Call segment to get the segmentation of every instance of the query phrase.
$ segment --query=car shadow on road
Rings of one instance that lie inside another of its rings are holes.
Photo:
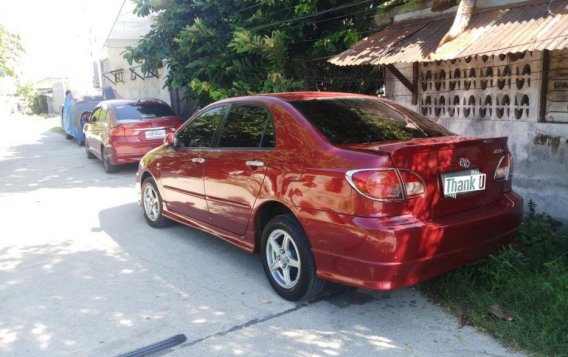
[[[121,166],[120,171],[113,174],[105,173],[100,161],[87,159],[84,148],[72,141],[66,140],[63,135],[47,130],[40,135],[34,143],[12,146],[0,154],[0,193],[9,193],[22,192],[44,188],[104,187],[117,187],[134,186],[137,164]]]

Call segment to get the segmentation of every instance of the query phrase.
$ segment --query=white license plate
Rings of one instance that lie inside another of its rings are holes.
[[[486,174],[482,173],[478,170],[466,170],[462,171],[443,174],[442,175],[444,194],[445,197],[449,197],[456,198],[457,195],[466,193],[485,190],[486,182]]]
[[[160,130],[154,130],[146,131],[145,134],[146,139],[159,139],[164,138],[166,134],[164,129]]]

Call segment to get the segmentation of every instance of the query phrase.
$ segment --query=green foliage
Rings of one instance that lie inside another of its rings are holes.
[[[22,97],[24,101],[22,111],[26,113],[31,113],[34,102],[37,102],[36,98],[39,96],[36,90],[35,90],[30,82],[24,84],[20,83],[17,84],[17,89],[16,94]]]
[[[19,56],[24,52],[19,36],[12,33],[7,30],[0,24],[0,77],[8,76],[12,77],[15,76],[15,66],[17,65]]]
[[[444,275],[422,286],[425,291],[446,304],[466,320],[485,329],[514,347],[525,349],[539,355],[568,355],[568,275],[568,229],[544,213],[536,213],[534,202],[529,202],[529,211],[520,228],[515,244],[507,249],[499,255],[480,263],[462,268]],[[511,322],[496,318],[489,313],[490,305],[499,305],[511,318]]]
[[[332,66],[324,63],[326,58],[344,49],[370,31],[373,17],[382,1],[372,0],[347,1],[343,0],[240,0],[228,1],[199,0],[136,0],[136,13],[140,16],[154,16],[154,23],[149,33],[133,48],[128,48],[123,55],[131,63],[142,63],[142,70],[159,67],[165,62],[169,69],[166,85],[173,89],[183,89],[192,97],[198,99],[201,105],[220,98],[264,92],[275,92],[302,89],[316,89],[311,78],[315,77],[323,79]]]

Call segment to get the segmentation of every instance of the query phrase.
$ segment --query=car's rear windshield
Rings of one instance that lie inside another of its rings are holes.
[[[156,102],[132,102],[130,103],[115,105],[115,111],[117,120],[134,120],[149,119],[172,116],[175,115],[172,110],[167,104]]]
[[[334,145],[358,144],[384,141],[405,140],[416,138],[434,137],[452,135],[449,131],[426,118],[410,111],[395,109],[395,106],[370,98],[326,98],[322,99],[301,100],[289,102],[308,120]]]

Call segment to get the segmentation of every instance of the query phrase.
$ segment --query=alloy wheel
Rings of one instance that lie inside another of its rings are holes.
[[[160,213],[160,202],[157,193],[152,185],[146,185],[144,189],[143,198],[144,208],[146,215],[150,220],[154,222],[158,220]]]
[[[286,289],[291,289],[295,287],[300,279],[301,263],[298,247],[292,236],[282,229],[276,229],[269,235],[266,247],[266,258],[270,272],[275,282],[282,287]]]

